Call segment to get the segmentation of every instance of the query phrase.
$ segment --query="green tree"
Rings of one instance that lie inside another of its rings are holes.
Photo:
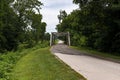
[[[35,38],[36,44],[39,40],[43,41],[45,32],[46,30],[46,23],[45,22],[41,22],[42,18],[42,15],[38,14],[33,14],[32,17],[33,15],[32,19],[32,23],[31,28],[32,26],[35,36]]]
[[[12,8],[9,6],[12,2],[12,0],[5,1],[3,0],[1,1],[0,2],[0,6],[1,4],[0,11],[0,49],[3,50],[11,50],[16,48],[18,44],[18,37],[16,37],[20,34],[18,32],[19,30],[18,31],[17,20],[18,22],[17,16],[14,12]]]
[[[31,39],[32,42],[36,41],[37,43],[38,39],[38,38],[42,40],[43,40],[43,37],[40,35],[43,35],[44,36],[46,23],[41,21],[42,19],[42,15],[40,14],[40,10],[42,3],[40,1],[36,0],[6,0],[8,1],[4,0],[1,0],[0,3],[0,51],[9,50],[17,49],[17,46],[21,43],[22,43],[28,40],[30,43],[29,39]],[[36,34],[35,32],[36,30]],[[33,35],[34,34],[36,35]]]
[[[58,32],[65,31],[69,31],[71,34],[72,45],[81,46],[89,47],[95,49],[100,50],[98,51],[111,52],[115,52],[119,53],[120,49],[117,47],[120,47],[120,39],[119,35],[120,29],[119,17],[120,7],[120,1],[106,0],[90,0],[92,1],[86,0],[74,0],[73,2],[80,5],[80,9],[79,10],[75,10],[64,19],[63,19],[61,23],[57,25]]]
[[[60,10],[60,14],[58,16],[59,22],[60,24],[62,20],[66,17],[67,17],[67,14],[65,10]]]
[[[31,23],[31,19],[30,16],[33,16],[31,15],[37,11],[37,13],[41,14],[40,13],[40,11],[42,3],[40,1],[36,0],[16,0],[13,6],[14,8],[14,10],[18,16],[19,24],[18,24],[20,28],[21,32],[21,33],[23,36],[21,36],[21,40],[22,38],[21,42],[23,40],[24,41],[24,35],[25,31],[29,24],[30,27]]]
[[[73,0],[73,3],[78,4],[81,9],[86,6],[89,1],[90,0]]]

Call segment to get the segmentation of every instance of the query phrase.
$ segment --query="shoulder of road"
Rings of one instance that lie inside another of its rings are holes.
[[[81,53],[85,55],[97,58],[106,60],[118,63],[120,63],[120,55],[113,55],[109,53],[98,52],[98,51],[88,49],[84,48],[81,47],[81,48],[73,46],[70,46],[71,49],[73,49],[77,50]]]

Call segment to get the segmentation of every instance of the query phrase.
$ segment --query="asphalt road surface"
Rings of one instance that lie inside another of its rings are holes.
[[[54,55],[55,55],[64,62],[77,72],[81,74],[86,78],[89,80],[120,80],[120,65],[119,63],[115,63],[110,61],[104,60],[94,57],[89,56],[87,55],[83,55],[85,54],[77,50],[69,48],[69,47],[63,44],[62,45],[62,41],[61,43],[60,41],[58,45],[54,45],[51,49],[52,53],[54,53]]]

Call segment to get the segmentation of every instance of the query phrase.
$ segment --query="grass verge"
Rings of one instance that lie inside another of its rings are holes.
[[[10,52],[7,51],[3,53],[0,53],[0,80],[12,80],[10,79],[11,73],[12,72],[14,67],[19,60],[24,56],[31,52],[31,51],[36,50],[40,48],[44,48],[44,47],[48,46],[48,41],[44,41],[44,42],[41,43],[41,42],[36,45],[33,46],[35,47],[27,48],[27,46],[28,44],[23,43],[25,44],[21,44],[18,46],[18,50],[14,51],[8,51]]]
[[[74,71],[69,67],[65,64],[60,62],[60,61],[56,59],[54,55],[50,53],[49,48],[44,48],[40,49],[34,50],[30,52],[25,56],[23,57],[19,60],[14,68],[11,78],[11,80],[86,80],[85,78]]]
[[[78,47],[72,46],[69,48],[73,48],[79,50],[87,55],[88,55],[100,58],[112,61],[120,63],[120,55],[113,55],[109,53],[100,52],[95,50],[87,49],[88,48]]]
[[[20,51],[13,52],[13,51],[2,54],[0,54],[0,80],[11,80],[9,78],[11,73],[13,70],[13,68],[19,59],[25,55],[33,49],[23,49]]]

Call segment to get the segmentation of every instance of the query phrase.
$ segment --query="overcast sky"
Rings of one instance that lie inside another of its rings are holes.
[[[46,31],[49,32],[56,32],[55,28],[56,26],[59,22],[57,16],[58,15],[60,10],[64,10],[68,13],[72,12],[73,10],[78,8],[79,7],[71,2],[74,0],[41,0],[41,2],[45,5],[43,6],[42,7],[41,13],[43,16],[43,21],[47,23]]]

